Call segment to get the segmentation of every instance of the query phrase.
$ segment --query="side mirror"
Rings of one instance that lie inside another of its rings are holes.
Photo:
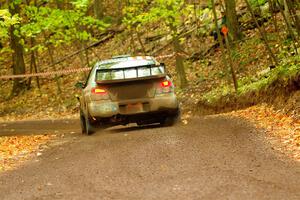
[[[78,81],[75,85],[75,87],[79,89],[83,89],[85,87],[85,83],[81,81],[79,83]]]

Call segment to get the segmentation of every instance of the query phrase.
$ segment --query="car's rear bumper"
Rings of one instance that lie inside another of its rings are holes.
[[[120,114],[110,117],[107,118],[97,117],[92,118],[91,122],[95,127],[100,126],[102,127],[106,125],[110,126],[119,125],[125,125],[131,123],[136,123],[140,125],[159,123],[163,122],[166,118],[170,117],[174,118],[178,117],[180,113],[179,108],[175,109],[172,109],[155,111],[155,112],[140,113],[129,115],[120,115]]]
[[[107,101],[97,101],[91,102],[88,104],[88,108],[89,114],[91,117],[98,118],[108,118],[120,115],[125,116],[152,113],[163,111],[169,111],[178,110],[179,105],[176,97],[173,93],[169,95],[156,97],[154,98],[129,100],[117,102]],[[129,110],[128,107],[129,105],[138,106],[141,108],[136,111]]]

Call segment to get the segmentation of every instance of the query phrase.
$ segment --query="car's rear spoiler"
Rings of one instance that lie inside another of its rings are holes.
[[[106,84],[115,83],[126,82],[143,80],[156,79],[163,78],[167,76],[165,66],[162,62],[162,64],[158,66],[156,65],[148,65],[131,67],[123,68],[104,69],[97,69],[96,72],[96,83],[101,84]],[[122,71],[123,73],[123,78],[119,79],[97,80],[97,76],[98,78],[97,74],[100,73],[110,73],[110,76],[112,76],[113,71]],[[138,70],[138,69],[142,69],[140,68],[149,68],[150,72],[150,75],[148,76],[139,77]],[[126,78],[125,75],[125,71],[128,70],[132,70],[133,68],[136,72],[136,77],[132,78]],[[163,73],[157,74],[153,74],[153,70],[152,69],[156,67],[164,68],[163,69]]]

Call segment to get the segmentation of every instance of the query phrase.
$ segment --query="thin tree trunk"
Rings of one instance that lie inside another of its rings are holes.
[[[297,14],[297,10],[299,10],[299,7],[300,1],[298,0],[293,1],[294,0],[288,0],[287,2],[287,6],[291,14],[292,18],[294,21],[295,26],[299,37],[300,37],[300,16],[298,15]],[[299,2],[297,3],[296,1],[297,1]]]
[[[197,3],[198,2],[194,1],[194,14],[196,26],[196,31],[198,34],[199,30],[199,22],[197,14]]]
[[[47,40],[46,42],[47,39],[45,31],[43,34],[44,36],[46,46],[50,60],[52,66],[53,66],[55,72],[56,70],[54,57],[53,59],[53,52],[51,47],[50,45],[52,44],[47,44]],[[56,82],[57,86],[57,93],[60,94],[61,94],[61,86],[59,76],[55,75],[55,78],[54,78]]]
[[[269,54],[273,61],[272,66],[275,62],[276,67],[278,65],[278,61],[276,57],[272,51],[268,43],[267,38],[265,32],[266,31],[262,28],[261,27],[258,22],[255,16],[250,4],[249,4],[248,0],[245,0],[245,2],[247,5],[247,7],[258,29],[264,43]]]
[[[55,74],[55,79],[57,86],[57,93],[60,94],[61,94],[61,86],[59,77],[56,75]],[[53,53],[50,47],[48,45],[47,47],[48,52],[50,59],[52,65],[54,62],[55,62],[53,57]],[[54,64],[53,69],[54,67],[54,71],[56,71],[56,68]]]
[[[173,33],[172,39],[174,52],[175,52],[176,66],[177,77],[179,78],[179,87],[183,89],[184,88],[188,86],[188,84],[185,71],[184,63],[184,59],[182,55],[182,49],[180,44],[178,31],[176,27],[171,23],[168,25]]]
[[[117,8],[118,6],[117,13],[118,11],[117,18],[117,24],[121,24],[122,22],[123,12],[122,14],[123,7],[122,0],[117,0]]]
[[[30,66],[35,73],[38,73],[37,65],[36,60],[36,50],[31,50],[31,66]],[[39,78],[40,77],[36,76],[36,81],[38,89],[40,89],[40,83]],[[30,39],[31,47],[32,48],[33,48],[35,44],[35,39],[33,38]]]
[[[134,39],[133,35],[133,31],[131,30],[130,29],[130,33],[131,45],[130,43],[131,47],[131,50],[132,48],[134,52],[132,53],[135,54],[137,52]]]
[[[231,73],[234,86],[236,93],[238,90],[238,84],[236,76],[236,72],[235,72],[233,60],[232,61],[231,46],[229,44],[228,38],[226,34],[225,37],[225,42],[228,53],[228,56],[230,68]]]
[[[27,90],[29,90],[31,86],[32,77],[29,77],[29,78],[26,85]],[[31,56],[30,67],[30,71],[29,69],[30,75],[33,71],[33,61]]]
[[[86,43],[84,42],[82,42],[83,48],[85,49],[84,54],[85,52],[86,64],[89,68],[90,65],[89,54]]]
[[[79,55],[81,67],[84,68],[85,67],[84,54],[83,52],[80,52]],[[84,48],[82,43],[80,41],[77,45],[79,49],[83,49]],[[88,78],[87,77],[87,76],[86,72],[82,72],[84,79]]]
[[[287,1],[288,0],[283,0],[284,8],[284,15],[286,16],[286,20],[288,24],[288,26],[290,26],[291,28],[292,24],[290,20],[291,19],[288,6]]]
[[[34,71],[36,73],[38,73],[38,69],[36,61],[36,54],[37,53],[33,52],[33,58],[32,56],[33,61]],[[38,89],[42,88],[40,86],[40,81],[38,75],[36,78],[36,81]]]
[[[104,8],[102,0],[94,0],[94,14],[96,18],[100,20],[101,19],[104,17]]]
[[[214,18],[214,22],[216,29],[218,41],[221,49],[221,56],[224,67],[228,66],[227,65],[227,62],[225,54],[224,44],[222,40],[222,39],[218,26],[218,19],[215,6],[215,1],[213,0],[211,0],[213,14]]]
[[[62,10],[63,8],[64,10],[64,1],[62,0],[55,0],[57,8]],[[35,3],[35,5],[36,5],[36,4]]]
[[[184,67],[184,59],[182,55],[181,54],[181,49],[178,36],[174,36],[176,37],[173,37],[173,44],[174,50],[176,54],[175,56],[176,62],[176,68],[177,74],[179,78],[180,82],[180,88],[184,88],[188,85],[187,82],[186,75]]]
[[[241,39],[241,34],[237,17],[236,8],[236,4],[235,0],[225,0],[226,12],[226,22],[229,29],[229,33],[234,40],[238,40]]]
[[[39,73],[40,72],[40,68],[37,66],[40,66],[39,58],[39,54],[38,51],[35,51],[35,59],[36,63],[35,61],[36,65],[34,66],[35,70],[35,73]],[[41,88],[41,84],[42,80],[37,77],[37,80],[40,82],[36,84],[40,85],[38,86],[40,90]]]
[[[140,44],[142,50],[145,56],[146,52],[146,51],[143,43],[141,39],[141,37],[139,31],[136,30],[138,29],[135,29],[137,34],[137,38]]]
[[[296,54],[298,55],[298,52],[296,44],[297,40],[296,42],[296,36],[295,36],[293,31],[292,28],[292,27],[288,19],[287,20],[286,12],[283,11],[280,5],[278,0],[277,1],[277,2],[279,5],[280,11],[283,17],[287,27],[287,29],[293,41],[292,43]]]
[[[38,73],[37,60],[38,62],[38,54],[37,50],[31,50],[31,63],[33,66],[34,72],[37,73]],[[32,49],[34,47],[36,42],[35,38],[31,37],[30,40],[30,45]],[[39,90],[40,92],[40,81],[39,76],[36,76],[36,83]],[[34,0],[34,6],[37,6],[37,0]],[[28,2],[27,5],[30,5],[30,2]]]
[[[269,5],[269,9],[271,14],[274,26],[276,32],[279,34],[277,20],[275,11],[275,7],[276,3],[272,0],[268,0]]]

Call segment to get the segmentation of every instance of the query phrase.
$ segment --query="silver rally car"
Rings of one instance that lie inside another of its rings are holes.
[[[83,91],[78,98],[80,102],[80,116],[82,131],[83,134],[93,134],[97,129],[118,125],[125,125],[131,123],[137,123],[137,125],[144,125],[158,123],[165,125],[170,125],[174,124],[179,115],[180,110],[177,99],[174,93],[174,86],[166,72],[165,65],[157,62],[153,57],[147,56],[134,57],[126,56],[121,56],[106,60],[97,62],[90,72],[88,77],[86,83],[79,82],[75,85]]]

